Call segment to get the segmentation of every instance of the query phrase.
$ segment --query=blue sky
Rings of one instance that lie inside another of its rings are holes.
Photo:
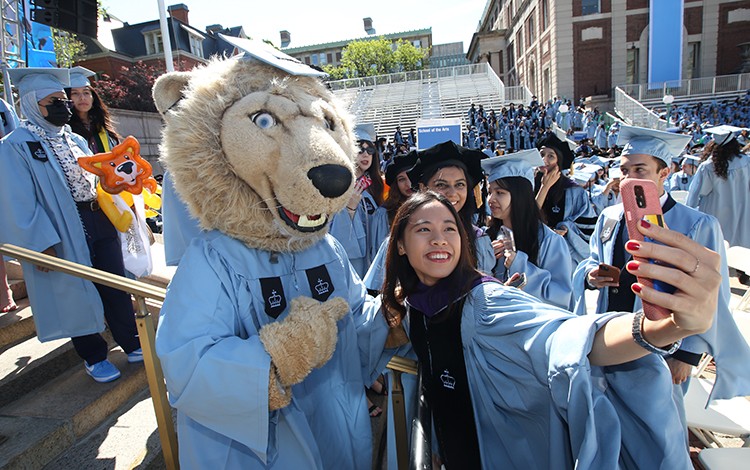
[[[465,50],[467,50],[487,0],[434,0],[427,2],[396,0],[379,0],[368,2],[336,0],[329,1],[293,0],[264,2],[232,0],[165,0],[165,6],[180,3],[188,5],[190,25],[204,31],[206,25],[219,23],[225,27],[243,26],[246,33],[255,39],[268,39],[279,46],[279,30],[288,30],[291,34],[291,47],[295,47],[361,37],[365,36],[362,19],[366,17],[372,18],[377,35],[432,27],[433,44],[463,41]],[[103,0],[103,4],[111,14],[123,21],[133,24],[158,18],[158,0]]]

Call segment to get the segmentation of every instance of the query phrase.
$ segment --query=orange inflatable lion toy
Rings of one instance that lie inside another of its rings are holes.
[[[157,181],[152,177],[152,166],[140,156],[140,144],[133,136],[129,136],[110,151],[89,156],[79,158],[78,163],[84,169],[98,176],[100,180],[97,190],[97,198],[104,213],[118,230],[122,232],[126,232],[133,218],[133,214],[129,211],[120,211],[113,202],[112,195],[122,196],[128,208],[133,206],[133,199],[131,195],[139,195],[143,193],[145,205],[154,209],[159,209],[161,202],[157,195],[158,187]]]

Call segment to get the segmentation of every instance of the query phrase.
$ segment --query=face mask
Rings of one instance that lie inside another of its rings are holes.
[[[49,122],[55,126],[61,127],[68,123],[72,116],[72,112],[64,101],[57,100],[52,104],[45,106],[48,115],[44,118]]]

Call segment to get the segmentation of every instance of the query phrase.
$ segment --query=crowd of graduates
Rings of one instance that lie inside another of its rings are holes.
[[[446,197],[462,220],[477,268],[507,286],[516,286],[543,303],[581,314],[615,311],[637,312],[642,306],[630,286],[637,280],[625,269],[631,254],[617,248],[627,241],[619,183],[625,178],[650,179],[657,186],[668,226],[724,256],[724,242],[750,247],[741,220],[749,220],[747,190],[750,177],[750,159],[739,147],[743,130],[729,125],[704,129],[712,139],[705,145],[692,145],[690,135],[639,128],[617,123],[605,131],[598,110],[561,113],[562,99],[540,105],[536,100],[527,106],[503,108],[498,116],[472,104],[467,116],[469,126],[462,146],[449,142],[423,150],[399,153],[380,164],[378,152],[367,151],[377,142],[373,126],[357,126],[359,146],[356,193],[346,210],[334,218],[330,231],[344,246],[370,293],[390,295],[387,273],[388,234],[395,210],[417,191],[432,190]],[[737,365],[728,356],[747,353],[747,347],[730,318],[727,267],[723,258],[721,272],[725,279],[716,309],[717,323],[708,334],[688,337],[666,357],[675,387],[674,401],[681,410],[690,370],[705,352],[719,357],[726,371]],[[623,275],[618,281],[598,269],[601,263],[612,265]],[[598,290],[597,305],[587,305],[587,290]],[[743,381],[717,386],[731,395]],[[452,441],[468,445],[463,437],[443,429]],[[372,184],[369,178],[381,178],[382,169],[386,173],[383,186]],[[723,176],[716,176],[715,166],[723,168]],[[392,201],[387,210],[378,201]],[[568,138],[576,133],[580,138],[576,143]],[[562,132],[553,132],[553,121]],[[699,172],[703,183],[696,183]],[[709,202],[719,196],[720,202]]]

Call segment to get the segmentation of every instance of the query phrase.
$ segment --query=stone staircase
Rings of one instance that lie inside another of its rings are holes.
[[[145,370],[142,364],[129,364],[123,351],[116,345],[107,331],[104,335],[111,347],[109,358],[122,372],[121,379],[105,384],[95,383],[85,372],[81,361],[68,338],[42,343],[36,338],[33,320],[20,265],[15,262],[6,262],[8,275],[18,309],[0,316],[0,469],[77,468],[162,468],[163,461],[154,412],[147,384]],[[152,246],[155,257],[155,274],[143,280],[165,288],[174,270],[164,267],[162,244]],[[151,313],[158,315],[160,304],[148,302]]]

